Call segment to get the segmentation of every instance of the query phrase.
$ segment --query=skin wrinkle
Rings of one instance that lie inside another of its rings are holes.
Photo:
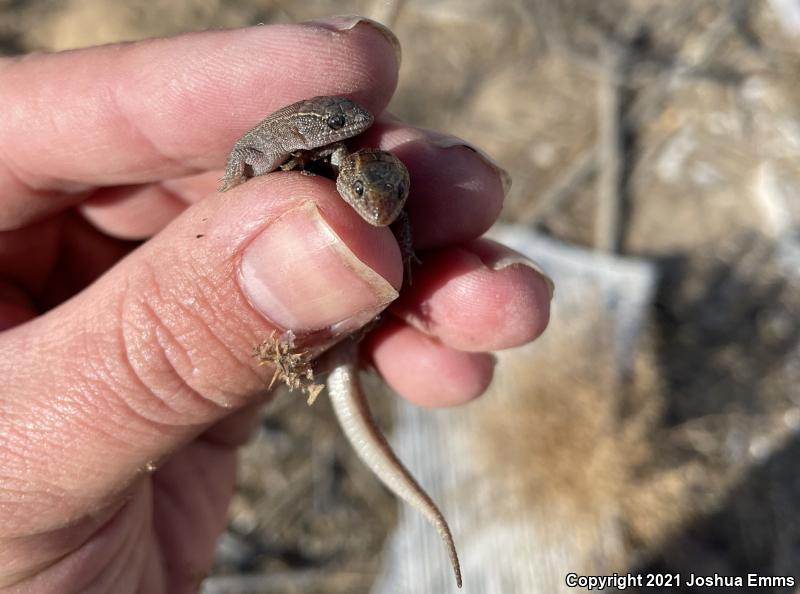
[[[33,185],[27,178],[36,179],[37,176],[27,175],[23,175],[24,169],[15,164],[10,155],[4,151],[4,143],[0,143],[0,163],[13,181],[17,183],[23,188],[31,192],[38,193],[40,189]],[[6,123],[15,121],[10,116],[12,112],[10,109],[8,111],[4,110],[6,117]],[[0,128],[0,131],[6,132],[1,136],[7,136],[7,125]],[[13,144],[9,144],[9,149],[13,149]],[[22,59],[17,61],[21,63]]]
[[[40,191],[24,180],[22,176],[18,173],[12,164],[8,154],[3,151],[3,143],[0,143],[0,163],[13,184],[14,183],[30,192],[35,194],[40,193]],[[18,227],[7,228],[3,227],[2,230],[15,230],[20,228],[25,225],[22,225]],[[8,192],[8,187],[3,190]],[[15,190],[12,186],[11,191]]]
[[[162,391],[150,389],[150,383],[139,373],[139,365],[133,364],[134,357],[133,353],[139,349],[130,344],[130,340],[125,330],[129,325],[124,322],[130,317],[123,312],[130,311],[130,306],[124,306],[119,318],[123,322],[118,326],[121,337],[123,359],[127,368],[138,383],[141,388],[140,392],[144,394],[151,394],[158,399],[160,405],[170,411],[177,417],[181,417],[182,413],[168,404],[166,399],[157,393]],[[122,392],[116,391],[118,397],[132,413],[135,417],[139,418],[156,427],[174,427],[180,425],[177,423],[159,421],[145,412],[145,408],[134,406],[130,399],[122,397]],[[172,372],[172,376],[178,378],[179,387],[170,393],[175,395],[182,389],[188,388],[162,351],[161,360],[166,361]],[[158,316],[149,307],[146,303],[137,300],[137,304],[144,311],[150,311],[150,318],[155,320]],[[127,298],[123,301],[127,303]]]
[[[155,142],[144,131],[135,117],[130,117],[124,110],[121,103],[118,99],[119,89],[112,89],[107,86],[100,87],[96,85],[92,97],[99,106],[94,108],[93,112],[99,112],[102,116],[97,116],[102,122],[103,128],[124,130],[136,133],[136,139],[152,153],[155,160],[161,160],[171,164],[184,165],[159,149]],[[48,192],[59,193],[60,188],[77,182],[63,178],[43,177],[43,171],[28,172],[6,154],[0,153],[0,163],[5,164],[7,170],[23,187],[33,192],[39,192],[43,190]],[[35,185],[30,181],[35,179],[44,182]],[[54,120],[49,128],[59,128]],[[70,136],[70,130],[62,131],[65,136]],[[37,114],[44,110],[36,110]],[[109,173],[107,168],[104,173]],[[52,92],[51,88],[46,90]],[[44,113],[51,113],[45,110]]]
[[[249,360],[249,350],[236,357],[237,349],[230,347],[225,340],[220,337],[215,328],[215,321],[208,322],[207,317],[216,314],[218,308],[209,305],[208,312],[199,312],[184,305],[179,298],[171,298],[162,294],[156,272],[150,271],[151,281],[143,283],[150,286],[156,298],[142,301],[138,305],[147,310],[153,323],[154,332],[158,335],[158,328],[169,336],[176,352],[182,352],[187,356],[187,368],[193,369],[198,367],[191,363],[192,354],[187,353],[180,340],[171,329],[171,325],[167,318],[151,303],[171,303],[180,310],[180,318],[185,319],[196,319],[195,326],[211,334],[218,345],[213,348],[208,346],[208,337],[202,342],[204,350],[210,352],[224,352],[238,367],[235,376],[241,380],[238,369],[247,370],[252,379],[252,386],[262,385],[263,380]],[[190,381],[172,359],[169,353],[170,349],[159,339],[162,355],[159,359],[166,363],[172,371],[171,376],[177,379],[183,387],[190,391],[193,399],[205,405],[211,404],[220,409],[229,409],[228,402],[242,400],[241,394],[221,384],[212,382],[207,378],[201,381],[209,384],[201,388],[193,388]],[[202,289],[184,292],[195,296],[195,306],[206,292]],[[214,282],[209,282],[209,294],[217,294],[219,289]],[[143,378],[144,384],[148,391],[158,395],[158,391],[151,387],[149,381]],[[198,270],[196,277],[200,279],[211,278]],[[185,414],[174,410],[161,397],[162,402],[178,415]],[[205,393],[218,395],[220,400],[207,397]],[[132,316],[123,314],[123,319],[128,319]],[[192,266],[194,259],[190,259],[187,264]],[[224,269],[227,273],[231,267],[226,265]],[[126,346],[126,351],[130,351],[132,346]],[[131,366],[138,367],[131,361]]]
[[[65,400],[73,410],[77,401],[70,395],[60,399],[56,399],[53,406],[26,411],[31,417],[42,421],[34,426],[28,425],[25,429],[25,441],[28,445],[23,458],[26,468],[23,474],[17,474],[21,477],[38,474],[38,478],[32,485],[25,482],[20,490],[24,495],[23,500],[15,504],[30,512],[38,514],[40,510],[48,510],[60,502],[63,508],[63,500],[81,501],[75,494],[64,489],[56,480],[65,473],[42,473],[40,466],[44,461],[44,467],[48,469],[48,460],[37,459],[31,471],[31,452],[45,453],[51,449],[62,450],[71,445],[73,441],[65,441],[65,435],[59,430],[64,418]],[[73,519],[67,516],[60,527],[68,525]],[[81,401],[94,402],[91,398],[83,397]],[[73,460],[73,465],[79,463]],[[26,521],[31,522],[29,516]]]
[[[103,401],[108,402],[112,401],[108,396],[113,396],[113,412],[103,416],[109,423],[114,422],[114,426],[106,428],[102,425],[91,425],[88,429],[105,436],[110,443],[116,443],[120,445],[122,450],[127,449],[139,442],[137,438],[141,435],[146,435],[150,433],[149,429],[153,428],[161,430],[167,430],[175,426],[154,418],[148,418],[141,414],[130,404],[129,400],[120,395],[128,390],[119,390],[112,388],[107,383],[102,385],[107,389],[100,388],[96,392],[98,397],[90,398],[91,401]],[[146,423],[146,427],[136,428],[133,423],[134,418]],[[147,389],[134,370],[132,380],[141,384],[144,389]],[[86,419],[90,419],[95,415],[84,415]],[[122,435],[131,436],[124,440]],[[94,385],[88,382],[84,385]]]
[[[13,574],[4,576],[0,575],[0,588],[12,587],[19,586],[32,579],[37,582],[47,581],[47,576],[41,574],[51,570],[73,553],[69,552],[64,554],[42,562],[34,566],[26,567],[24,571],[20,571]],[[94,536],[90,534],[87,539]],[[35,584],[30,587],[36,587]]]
[[[91,546],[95,538],[104,531],[110,530],[121,514],[126,513],[126,508],[132,499],[123,500],[115,503],[117,510],[111,513],[102,523],[98,524],[94,530],[88,530],[85,537],[69,551],[50,560],[44,561],[35,567],[26,569],[26,575],[21,575],[20,580],[28,580],[28,575],[32,575],[34,580],[38,582],[42,581],[47,582],[49,578],[44,572],[50,571],[51,572],[56,571],[60,564],[70,562],[70,558],[74,558],[77,555],[87,546]],[[44,537],[57,531],[69,527],[62,527],[26,536],[37,537]],[[0,581],[0,587],[6,586],[5,582]],[[19,585],[20,581],[18,581],[10,585]]]
[[[250,350],[232,347],[222,336],[221,329],[228,330],[230,335],[235,336],[240,334],[235,326],[237,323],[246,328],[254,326],[252,320],[238,319],[237,313],[244,310],[240,307],[230,307],[231,301],[246,308],[250,307],[239,283],[218,283],[213,280],[217,274],[220,279],[229,279],[236,275],[235,268],[228,259],[221,260],[218,269],[205,272],[195,258],[190,258],[187,263],[191,276],[198,279],[197,290],[191,293],[195,302],[206,306],[200,317],[205,320],[207,315],[211,315],[214,319],[204,324],[227,354],[243,369],[249,370],[253,385],[263,384],[263,378],[253,366],[253,358]],[[214,389],[229,399],[235,399],[241,389],[241,382],[236,382],[237,392],[218,385]],[[208,295],[218,297],[216,305],[207,299]],[[253,341],[245,337],[241,337],[242,344],[249,344]],[[230,300],[225,298],[231,294],[236,296]],[[227,315],[221,316],[222,311]]]
[[[11,481],[19,482],[19,476],[27,476],[31,473],[30,462],[28,455],[30,447],[26,440],[26,436],[18,423],[11,422],[8,414],[4,414],[4,422],[0,427],[0,462],[0,468],[8,473],[0,473],[0,484],[2,488],[0,492],[0,517],[8,510],[4,510],[3,494],[16,491],[11,486]],[[4,524],[0,523],[0,527]],[[12,466],[13,459],[13,472]]]
[[[19,230],[39,221],[47,216],[54,214],[49,210],[34,209],[35,215],[31,216],[28,206],[31,202],[46,201],[56,196],[61,196],[64,192],[51,191],[44,189],[38,189],[21,178],[14,169],[8,166],[8,158],[0,151],[0,180],[4,182],[0,195],[2,199],[2,193],[13,195],[19,194],[26,195],[29,200],[23,201],[11,201],[11,207],[6,205],[7,210],[0,217],[0,232]],[[75,203],[91,194],[91,190],[78,190],[70,193]],[[3,178],[3,171],[8,172],[9,177]],[[6,224],[6,220],[14,221],[11,225]],[[2,143],[0,143],[0,150],[2,149]],[[10,176],[11,184],[8,183]],[[64,208],[70,206],[65,204]],[[16,183],[17,187],[12,186]]]
[[[128,366],[138,379],[143,389],[142,393],[149,393],[158,399],[161,406],[173,413],[174,416],[179,418],[184,414],[168,402],[180,402],[182,398],[167,399],[162,390],[150,386],[151,382],[142,375],[139,364],[134,362],[143,359],[146,368],[150,367],[151,355],[142,353],[143,357],[135,355],[142,350],[133,345],[126,329],[131,328],[138,330],[147,325],[145,332],[158,336],[159,327],[170,336],[171,332],[161,317],[153,308],[151,301],[164,301],[160,284],[157,280],[158,274],[146,260],[142,262],[143,285],[148,287],[148,291],[134,300],[124,299],[124,306],[119,316],[125,360]],[[202,401],[202,396],[196,393],[186,382],[166,353],[161,339],[148,342],[157,360],[166,364],[166,375],[177,381],[177,385],[170,393],[171,397],[183,391],[195,401]],[[149,419],[144,410],[127,403],[138,415]],[[141,313],[145,314],[148,321],[144,324],[139,324]],[[154,295],[156,299],[149,299],[147,295]],[[175,382],[170,382],[165,384],[171,385]],[[173,427],[178,423],[170,423]],[[125,291],[126,297],[130,291]],[[135,336],[140,339],[140,333]],[[137,314],[131,315],[132,310]],[[164,381],[159,384],[165,385]]]
[[[171,356],[167,354],[168,349],[163,339],[168,338],[178,351],[189,357],[169,327],[160,317],[149,303],[141,302],[139,306],[141,310],[149,313],[149,317],[152,321],[151,330],[157,339],[147,341],[149,354],[143,358],[149,362],[139,366],[132,362],[138,358],[130,353],[139,349],[130,345],[126,340],[126,360],[143,385],[143,393],[149,393],[158,399],[161,409],[153,414],[162,414],[164,409],[171,412],[176,420],[169,424],[174,427],[185,426],[189,420],[186,417],[188,410],[178,410],[173,403],[178,402],[185,406],[190,403],[199,403],[205,414],[210,405],[219,410],[225,410],[220,404],[206,398],[197,390],[191,387]],[[160,362],[165,363],[166,371],[161,369],[157,372],[159,377],[165,375],[177,381],[177,387],[169,392],[169,395],[184,394],[179,397],[167,398],[168,394],[154,384],[163,384],[144,378],[139,368],[150,368],[151,353],[155,355]],[[141,416],[146,415],[143,409],[137,412]]]
[[[152,515],[154,532],[155,537],[160,546],[174,549],[175,541],[179,541],[180,537],[171,531],[172,525],[191,525],[176,519],[186,511],[180,497],[176,496],[170,484],[161,481],[157,472],[153,476],[153,495],[158,494],[158,501],[154,507]],[[168,576],[169,592],[174,591],[174,586],[183,582],[177,568],[172,566]]]
[[[115,414],[105,415],[106,420],[119,419],[114,428],[109,428],[104,434],[114,440],[119,441],[121,445],[128,447],[138,442],[135,438],[123,442],[119,436],[124,433],[137,435],[149,433],[148,428],[165,429],[175,426],[144,415],[133,406],[130,401],[121,395],[128,391],[127,385],[118,390],[112,386],[109,381],[102,384],[107,390],[98,391],[96,396],[91,400],[108,400],[103,397],[108,393],[116,396],[114,402],[116,403]],[[122,347],[123,356],[122,360],[129,372],[128,379],[138,384],[143,390],[147,391],[147,386],[132,365],[128,356],[127,347]],[[132,420],[137,419],[145,423],[147,427],[139,428],[134,428]],[[118,329],[120,344],[124,345],[123,329],[120,325]],[[92,386],[97,382],[91,380],[82,385]],[[104,371],[100,375],[106,377],[113,375]],[[98,359],[104,363],[107,359],[101,355]],[[95,431],[103,428],[92,426]]]
[[[120,95],[126,93],[121,87],[121,79],[116,79],[118,83],[108,94],[108,103],[117,115],[117,119],[122,123],[115,126],[135,133],[137,141],[141,142],[155,156],[155,160],[162,160],[171,166],[166,169],[188,170],[180,175],[190,175],[194,173],[198,173],[203,170],[188,165],[183,158],[168,154],[159,144],[154,137],[146,132],[139,117],[129,114],[124,106],[124,102],[120,101]],[[154,175],[152,182],[162,178]]]
[[[11,164],[7,154],[1,151],[4,143],[0,143],[0,180],[4,181],[0,199],[3,193],[27,195],[34,202],[41,200],[47,200],[54,194],[61,194],[57,192],[53,192],[35,187],[33,184],[23,179]],[[20,230],[44,217],[49,212],[37,212],[37,216],[30,216],[28,205],[31,201],[11,201],[12,207],[6,205],[7,211],[0,216],[0,232]],[[91,191],[75,192],[76,202],[82,198],[89,195]],[[15,221],[15,224],[8,225],[5,220]],[[3,175],[4,170],[8,175]]]
[[[173,303],[180,311],[178,318],[183,320],[190,319],[195,320],[191,327],[202,328],[204,334],[211,334],[201,341],[193,340],[189,342],[202,345],[204,351],[217,353],[213,361],[220,362],[223,353],[236,364],[250,371],[255,385],[261,384],[263,380],[256,372],[251,365],[247,365],[243,359],[236,355],[237,349],[230,346],[227,341],[223,340],[216,329],[216,308],[209,306],[208,312],[202,312],[183,303],[177,294],[174,298],[165,299],[158,288],[159,303]],[[191,375],[187,378],[170,359],[169,350],[162,344],[164,355],[182,383],[192,390],[201,398],[224,410],[229,410],[231,402],[239,403],[242,399],[240,390],[232,390],[219,383],[211,381],[214,370],[201,382],[208,384],[201,388],[193,388],[190,383]],[[204,367],[192,363],[192,354],[184,348],[182,342],[172,330],[166,316],[157,312],[155,307],[149,303],[143,303],[157,319],[157,326],[169,334],[175,347],[187,357],[188,367],[193,370]],[[206,293],[199,288],[185,293],[193,295],[193,306],[206,302],[202,297]],[[209,294],[216,294],[219,289],[213,282]],[[218,398],[212,399],[204,394],[215,394]],[[205,275],[197,274],[197,278],[204,279]],[[217,345],[208,344],[212,338]],[[215,316],[214,320],[206,320],[211,315]],[[234,375],[241,380],[239,374],[229,374]],[[237,381],[237,387],[241,388],[241,384]],[[228,377],[227,371],[222,377]],[[226,265],[226,270],[231,269]]]
[[[3,447],[3,467],[11,471],[10,457],[18,464],[9,477],[2,482],[2,492],[3,497],[0,501],[0,510],[5,517],[9,512],[9,507],[13,517],[20,512],[19,504],[34,496],[36,491],[32,492],[28,483],[24,478],[34,473],[36,468],[31,466],[30,453],[30,446],[25,443],[31,441],[29,435],[25,435],[20,432],[19,440],[5,440]],[[6,494],[17,494],[19,497],[10,497],[8,502],[5,502]],[[39,488],[38,492],[50,495],[51,491]],[[43,486],[47,486],[47,478],[42,478]],[[7,520],[5,526],[6,532],[9,524]],[[12,533],[5,536],[14,536]],[[16,483],[13,487],[12,480]],[[19,447],[13,447],[15,443]]]
[[[128,383],[132,382],[140,387],[142,393],[149,393],[158,396],[140,374],[138,369],[131,359],[131,348],[125,336],[125,324],[116,325],[118,340],[122,357],[113,363],[122,363],[121,367],[108,367],[109,358],[105,352],[98,352],[92,357],[87,356],[84,361],[89,364],[93,362],[102,364],[102,368],[95,367],[97,373],[91,377],[86,377],[85,385],[93,385],[99,378],[104,388],[97,391],[98,400],[108,400],[108,396],[114,396],[114,401],[121,405],[131,414],[130,418],[126,413],[106,415],[107,419],[117,418],[121,421],[118,425],[119,429],[129,432],[132,428],[131,420],[135,418],[145,422],[147,427],[163,428],[176,426],[158,418],[148,416],[123,395],[129,392],[137,393],[137,389],[131,389]],[[120,312],[125,311],[128,292],[124,291]],[[168,409],[172,410],[165,402],[163,398],[159,398],[161,404]],[[123,313],[119,313],[117,319],[124,320]],[[126,375],[124,380],[117,379],[120,374]],[[177,411],[173,411],[176,416],[181,416]],[[119,433],[114,432],[113,436],[118,437]],[[145,427],[139,431],[148,431]]]
[[[48,170],[36,169],[28,172],[21,163],[17,162],[8,154],[2,154],[0,162],[5,163],[13,178],[18,180],[24,188],[37,193],[64,193],[78,195],[85,194],[89,187],[84,183],[62,177],[53,177]],[[23,104],[28,107],[25,111],[17,114],[25,122],[33,121],[39,129],[47,129],[47,135],[68,138],[72,136],[72,130],[63,126],[63,119],[70,114],[50,109],[44,105],[38,105],[59,96],[61,89],[55,89],[50,86],[43,85],[37,89],[41,92],[33,98],[37,103],[31,107],[31,97]],[[47,55],[39,54],[24,56],[17,65],[21,65],[23,61],[34,61],[38,59],[47,59]],[[23,133],[27,138],[35,131],[23,127]],[[11,118],[7,120],[13,124],[20,119]],[[36,159],[31,159],[30,163],[37,165]],[[11,131],[20,132],[12,127]]]
[[[113,550],[114,554],[110,556],[110,563],[98,566],[98,572],[93,576],[91,581],[84,584],[84,591],[91,592],[92,582],[108,581],[112,584],[118,584],[118,580],[108,580],[107,576],[109,569],[113,569],[116,561],[119,567],[118,574],[124,574],[131,566],[131,556],[122,554],[129,548],[135,547],[141,540],[130,538],[131,532],[135,533],[139,530],[144,530],[150,522],[135,522],[136,514],[129,514],[127,519],[123,518],[122,532],[116,530],[116,538],[112,539],[117,545]],[[129,501],[131,505],[145,505],[148,495],[146,493],[138,496],[134,495]],[[125,509],[124,505],[111,519],[107,524],[99,528],[92,534],[93,538],[104,529],[109,529],[114,526],[110,523]],[[69,563],[71,557],[80,555],[81,547],[77,547],[73,552],[62,558],[64,563]],[[110,591],[106,588],[96,592],[103,593]],[[86,563],[82,563],[80,567],[86,567]],[[139,499],[143,503],[138,503]]]
[[[160,544],[156,537],[154,526],[149,532],[150,536],[148,546],[141,547],[147,551],[149,556],[145,559],[144,570],[138,576],[139,580],[135,582],[135,590],[136,594],[153,594],[153,592],[160,592],[165,591],[163,582],[160,582],[156,588],[146,580],[152,580],[159,576],[164,575],[164,565],[159,561],[165,557]]]
[[[20,502],[30,498],[32,492],[28,489],[12,489],[4,487],[2,492],[13,496],[9,498],[12,502],[6,502],[0,499],[0,510],[5,521],[3,531],[7,532],[0,537],[0,543],[30,536],[32,537],[49,534],[50,530],[43,530],[31,533],[29,527],[29,516],[31,512],[35,512],[37,508]],[[18,524],[26,527],[24,533],[9,532],[9,526]],[[59,501],[49,501],[45,498],[40,504],[40,506],[51,506],[59,503]],[[37,495],[40,496],[48,492],[40,490]]]
[[[106,579],[106,588],[97,591],[101,594],[109,592],[108,585],[113,585],[115,594],[119,583],[130,583],[132,588],[127,591],[135,593],[136,585],[130,581],[122,582],[121,577],[128,573],[141,574],[141,571],[137,571],[132,567],[137,559],[140,565],[144,565],[146,559],[141,555],[142,549],[138,544],[144,541],[144,536],[152,530],[152,524],[149,520],[151,516],[146,511],[141,514],[146,520],[138,522],[129,521],[128,525],[133,530],[133,534],[127,534],[121,537],[122,546],[113,557],[118,566],[118,571],[110,579]],[[145,503],[152,502],[152,497],[145,493],[142,497]],[[153,507],[149,504],[148,509]]]
[[[180,462],[189,468],[187,474],[201,477],[200,483],[208,487],[197,490],[191,499],[192,517],[197,518],[203,517],[204,522],[194,522],[198,526],[219,524],[219,515],[213,503],[215,498],[212,492],[217,485],[216,476],[210,473],[210,465],[199,463],[199,456],[193,455],[191,456],[183,456]],[[216,446],[208,442],[198,445],[199,451],[218,450],[220,454],[224,454],[231,449],[223,446]],[[160,481],[158,483],[165,489],[171,489],[173,485]],[[180,505],[182,509],[188,506]]]
[[[128,484],[113,489],[99,497],[91,494],[80,496],[74,492],[66,490],[55,482],[63,473],[39,473],[40,477],[37,481],[35,491],[26,491],[29,501],[24,502],[20,507],[24,512],[29,525],[31,514],[38,514],[37,509],[50,509],[57,505],[62,511],[62,516],[57,524],[53,519],[46,520],[51,524],[42,533],[68,528],[70,524],[84,517],[87,507],[86,502],[91,502],[87,509],[107,506],[107,500],[113,500],[120,492],[128,488]],[[119,445],[121,450],[127,450],[134,441],[125,440],[121,437],[125,432],[130,433],[130,422],[117,425],[119,431],[101,426],[91,426],[84,422],[86,430],[106,437],[109,444],[114,443]],[[86,468],[81,466],[81,459],[76,459],[73,465],[76,474],[86,475]],[[96,403],[99,399],[84,393],[82,400],[88,403]],[[81,418],[85,420],[92,418],[94,414],[93,410],[90,414],[84,414]],[[60,441],[52,446],[64,449],[65,444]],[[55,436],[60,435],[57,431],[51,433]],[[72,426],[73,432],[80,427]],[[114,402],[123,402],[120,398]],[[67,513],[67,510],[78,510]],[[53,481],[48,480],[52,475]],[[89,409],[84,408],[84,413]],[[92,386],[97,384],[86,384]]]
[[[87,594],[92,594],[96,592],[99,594],[104,594],[108,592],[107,584],[114,584],[118,583],[118,579],[109,578],[109,573],[115,571],[112,578],[117,578],[121,575],[124,575],[125,571],[131,567],[131,561],[128,555],[128,549],[133,545],[138,544],[137,541],[129,541],[129,536],[136,536],[130,534],[130,527],[136,528],[135,523],[130,521],[125,523],[129,528],[127,532],[115,539],[118,545],[115,549],[110,563],[98,567],[96,572],[89,581],[81,584],[81,591]],[[75,553],[71,553],[62,560],[66,563],[70,563],[70,557],[79,551],[75,551]],[[141,522],[137,524],[143,524],[146,522]]]

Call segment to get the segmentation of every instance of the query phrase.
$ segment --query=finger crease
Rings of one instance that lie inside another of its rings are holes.
[[[108,95],[110,104],[117,116],[121,121],[124,128],[135,134],[137,139],[157,158],[155,160],[161,165],[165,160],[167,164],[181,168],[186,168],[183,159],[169,155],[158,145],[151,134],[146,133],[138,117],[131,117],[124,106],[123,102],[119,100],[120,92],[119,87],[115,87]]]

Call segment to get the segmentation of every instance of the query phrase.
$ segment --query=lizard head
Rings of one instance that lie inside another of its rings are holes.
[[[295,131],[298,136],[306,140],[308,150],[324,145],[345,140],[361,133],[372,125],[374,118],[370,111],[353,101],[343,97],[335,97],[321,96],[303,101],[297,108],[296,114],[293,116]]]
[[[388,226],[395,221],[403,208],[407,198],[410,186],[410,180],[408,171],[404,164],[390,152],[374,149],[362,149],[346,156],[339,165],[339,172],[336,183],[338,192],[351,207],[366,221],[374,226]]]

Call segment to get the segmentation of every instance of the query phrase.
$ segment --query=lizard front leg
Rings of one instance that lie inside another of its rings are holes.
[[[292,158],[280,166],[281,170],[286,171],[298,169],[302,172],[306,174],[308,164],[313,161],[316,161],[331,157],[331,164],[338,168],[339,155],[346,155],[347,153],[344,143],[339,142],[313,149],[296,151],[291,154]]]
[[[219,191],[224,192],[246,181],[250,178],[268,173],[276,168],[285,156],[272,153],[267,153],[250,146],[237,146],[231,152],[227,161],[225,171]]]

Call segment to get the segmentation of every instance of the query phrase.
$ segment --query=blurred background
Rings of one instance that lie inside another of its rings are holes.
[[[333,14],[363,14],[391,26],[403,45],[403,67],[391,110],[411,123],[456,134],[489,152],[514,178],[500,224],[492,233],[540,262],[557,282],[551,327],[536,345],[503,353],[490,395],[455,411],[420,411],[396,402],[375,377],[367,377],[374,407],[402,457],[445,510],[459,544],[467,592],[534,594],[565,591],[564,575],[626,573],[791,576],[800,584],[800,291],[800,83],[800,2],[793,0],[386,0],[128,0],[0,0],[0,51],[5,54],[73,48],[213,28],[300,21]],[[281,393],[265,412],[260,433],[242,457],[239,485],[214,570],[203,586],[206,594],[456,592],[438,536],[392,498],[354,457],[323,397],[309,410],[301,397]],[[800,592],[799,586],[748,591]],[[695,591],[686,585],[662,591]]]

